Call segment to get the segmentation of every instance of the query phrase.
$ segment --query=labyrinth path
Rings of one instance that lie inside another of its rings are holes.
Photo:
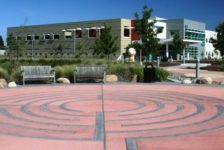
[[[19,149],[43,150],[55,149],[53,150],[71,149],[122,150],[174,149],[213,149],[220,150],[224,149],[224,98],[224,88],[212,87],[182,86],[152,85],[106,85],[97,84],[93,85],[53,86],[47,86],[27,87],[15,89],[8,89],[0,90],[0,144],[1,150],[8,150]],[[13,145],[10,141],[15,141]]]

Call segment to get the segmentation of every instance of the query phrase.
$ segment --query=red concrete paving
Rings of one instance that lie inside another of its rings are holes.
[[[187,150],[224,150],[224,144],[223,140],[224,136],[224,87],[198,86],[138,84],[122,85],[105,85],[97,84],[95,85],[48,86],[25,87],[14,89],[0,89],[0,149],[3,150],[41,150],[104,150]]]

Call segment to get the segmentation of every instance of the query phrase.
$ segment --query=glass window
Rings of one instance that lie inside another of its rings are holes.
[[[95,38],[96,36],[96,29],[90,29],[89,32],[89,38]]]
[[[130,37],[130,29],[126,28],[124,28],[124,37]]]
[[[29,41],[33,39],[33,36],[31,35],[27,35],[26,38],[27,41]]]
[[[34,40],[39,40],[40,38],[40,37],[36,35],[35,37],[34,35]]]
[[[54,40],[58,40],[60,38],[59,34],[54,34],[53,38],[54,36]]]
[[[82,30],[76,30],[76,38],[82,38]]]
[[[67,39],[71,39],[72,37],[72,32],[64,32],[65,38]]]
[[[44,36],[44,40],[50,40],[51,38],[50,34],[45,34]]]

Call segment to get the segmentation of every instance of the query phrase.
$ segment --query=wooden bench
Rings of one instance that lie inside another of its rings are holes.
[[[25,81],[32,80],[46,80],[53,81],[54,84],[55,82],[55,73],[52,69],[51,66],[21,66],[22,77],[23,81],[23,85],[25,85]]]
[[[90,79],[94,78],[98,79],[102,79],[102,81],[103,83],[106,75],[105,68],[104,66],[76,66],[75,68],[74,79],[74,83],[76,83],[78,78],[83,78]]]

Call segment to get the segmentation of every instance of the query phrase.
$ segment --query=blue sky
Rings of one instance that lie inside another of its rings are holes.
[[[0,33],[5,39],[7,30],[7,27],[18,26],[23,25],[26,21],[26,25],[43,24],[65,22],[71,22],[89,20],[103,19],[114,18],[134,18],[133,15],[135,11],[141,12],[143,4],[146,4],[150,7],[154,9],[153,16],[155,16],[172,19],[173,18],[186,18],[203,22],[207,23],[207,29],[213,30],[220,22],[224,21],[224,0],[1,0],[0,23]]]

